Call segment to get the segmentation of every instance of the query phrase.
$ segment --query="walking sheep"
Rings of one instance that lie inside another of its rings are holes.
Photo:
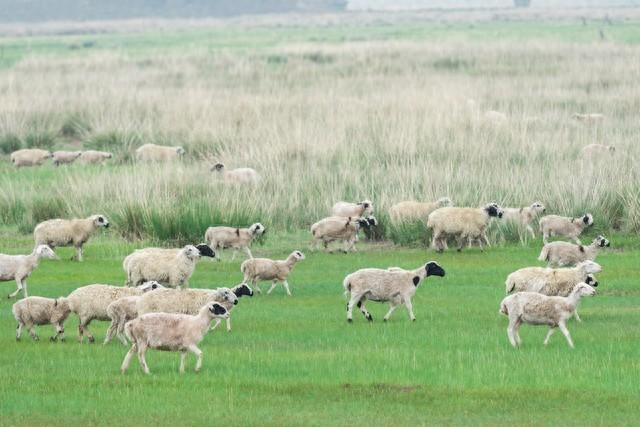
[[[588,114],[575,113],[573,116],[574,119],[578,121],[582,122],[586,124],[590,124],[599,123],[603,121],[605,117],[603,114],[597,113],[586,113]]]
[[[347,217],[363,217],[367,216],[372,215],[374,210],[372,202],[369,200],[364,200],[357,203],[352,203],[348,202],[340,201],[334,204],[332,208],[332,216]]]
[[[242,168],[238,168],[231,170],[226,170],[225,165],[221,163],[217,163],[209,170],[220,174],[222,177],[224,182],[228,184],[256,184],[260,181],[261,177],[254,169],[246,167]]]
[[[25,166],[39,166],[43,164],[46,160],[52,157],[52,153],[50,151],[39,149],[23,149],[12,152],[10,157],[12,164],[17,168]]]
[[[584,159],[598,160],[602,160],[608,158],[615,153],[615,147],[607,145],[599,144],[590,144],[582,148],[581,153]]]
[[[548,215],[541,218],[539,224],[540,231],[543,235],[543,240],[544,244],[548,244],[548,238],[556,236],[572,239],[577,244],[581,244],[578,236],[582,233],[584,229],[592,225],[594,221],[592,216],[589,212],[581,217],[576,218],[559,216],[557,215]]]
[[[274,289],[278,282],[282,282],[287,295],[291,297],[291,294],[287,280],[289,274],[297,262],[305,259],[304,253],[296,250],[291,253],[285,260],[273,260],[265,258],[254,258],[244,261],[241,265],[241,271],[244,275],[243,283],[247,284],[251,283],[256,290],[261,294],[261,290],[258,284],[259,281],[272,281],[272,285],[266,294],[270,294]]]
[[[610,247],[610,242],[604,236],[598,235],[589,246],[577,245],[567,242],[558,241],[545,244],[538,258],[539,261],[547,261],[549,266],[554,266],[559,267],[575,265],[583,261],[589,260],[594,261],[600,250],[606,247]]]
[[[24,298],[28,296],[27,284],[26,280],[38,265],[41,259],[58,259],[51,248],[46,245],[38,245],[30,255],[10,255],[0,254],[0,281],[6,281],[15,280],[17,285],[16,291],[8,295],[8,298],[14,298],[22,289]]]
[[[352,316],[353,306],[356,305],[368,321],[374,321],[371,315],[366,309],[365,304],[367,300],[389,303],[390,308],[383,320],[387,321],[398,305],[405,304],[412,322],[416,320],[412,307],[412,299],[419,285],[426,277],[433,276],[445,277],[445,271],[437,262],[431,261],[414,270],[406,270],[399,268],[380,269],[374,268],[361,269],[345,277],[343,283],[345,294],[349,299],[347,306],[347,321],[352,323]]]
[[[225,308],[217,302],[205,304],[196,316],[184,314],[154,313],[145,314],[125,324],[125,333],[133,345],[126,355],[120,370],[124,374],[127,370],[133,354],[137,352],[140,363],[146,375],[150,373],[145,357],[148,347],[165,351],[176,351],[181,352],[180,366],[179,371],[184,374],[187,350],[193,353],[198,357],[195,369],[197,373],[202,367],[202,352],[197,346],[202,340],[209,329],[212,318],[227,318],[229,314]]]
[[[179,146],[171,147],[173,146],[164,146],[153,144],[145,144],[136,149],[136,158],[138,161],[149,162],[164,162],[177,160],[185,154],[185,150]]]
[[[580,300],[584,296],[594,296],[597,290],[585,283],[578,283],[567,297],[557,296],[548,296],[532,292],[521,292],[505,297],[501,303],[500,313],[509,317],[509,324],[507,332],[510,343],[514,347],[521,346],[521,339],[519,335],[519,329],[522,323],[537,325],[548,325],[549,329],[543,344],[547,345],[551,336],[554,332],[555,328],[559,328],[565,336],[570,347],[575,348],[565,323],[575,314]]]
[[[250,248],[252,241],[266,232],[265,227],[259,223],[254,223],[248,228],[241,228],[221,226],[209,227],[205,233],[205,241],[214,249],[218,250],[218,259],[220,262],[223,249],[231,248],[234,249],[232,260],[234,259],[238,250],[243,249],[249,258],[253,258]]]
[[[310,229],[313,237],[311,248],[317,249],[321,241],[325,250],[328,249],[328,244],[334,241],[342,241],[345,245],[343,252],[356,251],[355,244],[358,240],[358,233],[361,228],[366,228],[377,225],[377,220],[372,216],[365,218],[353,218],[349,217],[332,216],[323,219],[313,224]]]
[[[494,217],[502,218],[503,214],[502,208],[495,203],[491,203],[482,208],[446,207],[440,208],[434,211],[428,216],[427,227],[433,229],[432,246],[436,251],[441,252],[448,246],[446,242],[448,237],[455,237],[458,241],[458,251],[462,250],[466,241],[470,246],[474,240],[478,242],[482,250],[482,240],[484,240],[488,246],[490,244],[485,232],[491,218]]]
[[[87,164],[100,164],[113,157],[112,153],[100,151],[90,150],[86,150],[88,151],[83,151],[78,160],[80,163]]]
[[[38,336],[35,332],[34,325],[43,325],[52,324],[56,329],[56,334],[49,339],[54,342],[59,338],[64,342],[64,323],[70,313],[69,303],[66,298],[58,298],[56,299],[33,296],[27,297],[15,303],[12,308],[12,312],[18,324],[16,332],[16,340],[20,340],[23,327],[27,328],[33,340],[39,340]]]
[[[389,214],[392,224],[397,225],[403,222],[412,221],[422,221],[426,222],[429,214],[438,208],[452,206],[452,201],[447,197],[443,197],[434,202],[428,202],[406,201],[400,202],[392,206],[389,210]]]
[[[532,238],[535,238],[535,233],[531,225],[531,224],[537,217],[539,215],[545,212],[545,208],[543,204],[539,202],[535,202],[528,207],[514,208],[503,208],[504,213],[502,219],[506,222],[511,222],[517,224],[520,229],[525,229],[530,233]]]
[[[52,154],[54,166],[59,166],[63,164],[71,164],[77,160],[81,156],[82,152],[80,151],[70,152],[72,151],[57,151]]]
[[[77,249],[75,259],[81,262],[83,259],[83,246],[100,227],[109,228],[109,222],[104,215],[93,215],[84,219],[54,219],[45,221],[38,224],[34,230],[35,245],[47,245],[53,248],[58,247],[73,246]]]

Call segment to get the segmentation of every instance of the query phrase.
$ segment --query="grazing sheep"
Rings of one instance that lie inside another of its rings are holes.
[[[398,305],[405,304],[412,322],[416,320],[412,308],[412,299],[419,285],[426,277],[433,276],[444,277],[445,271],[436,261],[431,261],[414,270],[406,270],[399,268],[380,269],[374,268],[361,269],[345,277],[343,283],[345,294],[349,299],[347,306],[347,321],[352,323],[352,314],[353,306],[357,304],[362,313],[368,321],[373,321],[372,315],[366,310],[365,304],[367,300],[389,303],[390,308],[383,320],[387,321]]]
[[[10,157],[12,164],[17,168],[25,166],[38,166],[42,165],[45,161],[54,155],[49,151],[40,149],[22,149],[13,152]]]
[[[164,146],[153,144],[145,144],[136,149],[136,158],[138,161],[149,162],[164,162],[177,160],[185,154],[185,150],[179,146]]]
[[[589,260],[594,261],[600,249],[610,246],[610,242],[604,236],[600,235],[595,238],[591,244],[587,246],[577,245],[567,242],[558,241],[545,244],[538,258],[539,261],[547,261],[549,266],[555,266],[559,267],[575,265],[583,261]]]
[[[29,333],[33,340],[40,340],[35,332],[34,325],[45,325],[50,324],[55,326],[56,330],[56,334],[49,339],[54,342],[60,337],[61,341],[65,341],[64,334],[64,323],[70,313],[69,303],[66,298],[58,298],[56,299],[33,296],[34,297],[27,297],[15,303],[12,308],[13,315],[18,324],[16,332],[16,340],[20,340],[23,327],[27,327]]]
[[[502,299],[500,313],[509,317],[508,336],[510,342],[513,347],[521,346],[521,340],[519,334],[519,329],[522,323],[537,325],[548,325],[549,329],[544,341],[544,346],[548,344],[550,338],[556,328],[560,328],[570,347],[575,348],[565,323],[575,314],[577,318],[577,308],[582,296],[594,296],[597,290],[585,283],[578,283],[567,297],[557,296],[548,296],[533,292],[519,292]]]
[[[256,184],[260,181],[261,177],[254,169],[246,167],[242,168],[238,168],[231,170],[225,170],[225,166],[221,163],[216,163],[210,170],[219,174],[222,176],[224,182],[230,184]]]
[[[597,113],[591,113],[587,114],[575,113],[572,117],[577,120],[586,124],[592,124],[599,123],[603,121],[605,117],[603,114]]]
[[[581,217],[576,218],[566,217],[555,215],[548,215],[541,218],[539,222],[540,231],[543,235],[543,240],[544,244],[548,244],[548,238],[556,236],[561,237],[570,238],[577,244],[581,244],[578,236],[582,233],[584,229],[592,225],[594,221],[592,216],[589,212]]]
[[[83,151],[78,160],[78,161],[84,164],[100,164],[113,157],[113,154],[109,152],[98,151],[92,150]]]
[[[125,286],[136,286],[146,281],[154,280],[173,288],[187,288],[189,279],[194,272],[196,264],[202,256],[215,258],[215,252],[208,246],[203,243],[197,246],[187,245],[181,249],[147,248],[135,251],[124,259],[123,268],[127,277]]]
[[[340,201],[334,204],[332,208],[332,216],[349,217],[363,217],[368,216],[373,214],[374,208],[372,202],[369,200],[364,200],[357,203],[352,203],[348,202]]]
[[[428,215],[427,227],[433,229],[432,246],[436,251],[441,252],[447,248],[446,241],[448,237],[455,237],[458,241],[458,251],[461,251],[466,241],[471,245],[474,240],[478,241],[481,249],[483,240],[490,245],[485,232],[491,218],[494,217],[502,218],[503,214],[502,208],[495,203],[491,203],[482,208],[446,207],[437,209]]]
[[[585,146],[581,151],[583,158],[595,160],[601,160],[607,158],[615,153],[615,147],[613,146],[598,144],[590,144]]]
[[[429,214],[438,208],[452,206],[452,201],[447,197],[443,197],[434,202],[428,202],[406,201],[400,202],[392,206],[389,210],[389,214],[392,224],[397,225],[403,222],[420,220],[426,222]]]
[[[506,222],[512,222],[525,229],[530,233],[532,238],[535,238],[535,233],[531,225],[534,219],[539,215],[545,212],[545,208],[543,204],[539,202],[535,202],[528,207],[514,208],[503,208],[504,213],[502,219]]]
[[[79,158],[82,153],[81,151],[73,151],[75,152],[67,151],[55,151],[52,156],[53,158],[53,165],[58,166],[64,164],[72,164],[75,160]]]
[[[205,233],[205,240],[210,246],[218,251],[218,260],[221,260],[222,250],[228,248],[234,249],[232,260],[234,259],[238,250],[243,249],[249,258],[253,258],[250,248],[252,241],[266,232],[265,227],[259,223],[254,223],[248,228],[241,228],[221,226],[209,227]]]
[[[340,241],[344,242],[345,246],[343,250],[345,254],[349,251],[356,251],[355,244],[358,240],[358,233],[361,228],[368,228],[377,225],[377,220],[372,216],[365,218],[353,218],[349,217],[332,216],[323,219],[312,225],[310,229],[313,237],[313,240],[311,245],[312,249],[317,249],[321,241],[325,249],[328,249],[328,244],[334,241]]]
[[[160,313],[151,313],[143,315],[126,323],[125,328],[125,334],[133,344],[124,359],[121,368],[123,375],[127,370],[131,359],[134,353],[138,353],[139,361],[145,373],[150,373],[145,357],[146,352],[149,347],[165,351],[181,351],[180,368],[180,373],[184,373],[185,360],[187,351],[193,352],[197,356],[196,373],[200,370],[202,363],[202,352],[197,346],[202,340],[209,329],[212,318],[227,318],[230,314],[220,303],[212,302],[203,306],[197,315]]]
[[[81,262],[83,259],[83,246],[96,231],[102,227],[109,228],[109,222],[104,215],[93,215],[84,219],[54,219],[45,221],[38,224],[34,230],[34,236],[36,245],[46,244],[53,248],[58,247],[73,246],[77,249],[75,259]]]
[[[274,289],[278,282],[282,282],[288,296],[291,296],[291,294],[287,280],[289,274],[297,262],[305,259],[304,253],[296,250],[289,255],[286,260],[273,260],[265,258],[254,258],[244,261],[241,265],[241,271],[244,275],[243,284],[251,283],[260,294],[261,290],[257,283],[260,281],[272,281],[272,285],[266,294],[270,294]]]
[[[14,298],[22,289],[24,298],[28,296],[27,284],[26,280],[38,265],[40,260],[45,258],[52,259],[57,258],[52,249],[46,245],[38,245],[30,255],[10,255],[0,254],[0,281],[6,281],[15,280],[17,285],[16,291],[8,295],[8,298]]]
[[[158,282],[149,282],[137,287],[122,287],[100,284],[95,284],[82,287],[76,289],[67,297],[71,311],[77,314],[79,318],[79,343],[83,342],[84,335],[86,332],[89,342],[93,343],[95,340],[88,327],[92,320],[108,321],[110,318],[107,312],[107,308],[112,302],[124,297],[134,296],[138,296],[144,293],[158,288]]]

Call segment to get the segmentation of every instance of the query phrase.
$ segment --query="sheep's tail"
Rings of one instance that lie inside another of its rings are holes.
[[[548,261],[549,259],[549,250],[546,244],[542,249],[540,254],[538,258],[539,261]]]
[[[349,280],[349,279],[348,275],[344,280],[343,282],[343,286],[345,290],[344,295],[345,298],[348,299],[351,292],[351,284]]]
[[[512,293],[515,287],[515,280],[512,280],[511,277],[508,277],[505,283],[506,287],[506,294]]]
[[[135,338],[134,340],[133,334],[131,330],[132,326],[132,321],[128,321],[124,326],[124,331],[125,335],[131,343],[135,343]]]
[[[499,309],[499,314],[502,314],[508,316],[508,310],[507,305],[503,302],[501,304],[500,311]]]

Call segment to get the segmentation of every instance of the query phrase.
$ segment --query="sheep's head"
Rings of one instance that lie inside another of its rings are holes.
[[[192,245],[187,245],[181,250],[181,254],[185,256],[187,259],[192,260],[196,260],[200,258],[200,252],[198,248]]]
[[[583,282],[581,282],[576,285],[573,290],[572,293],[578,294],[580,296],[592,296],[596,294],[596,289],[591,286]]]
[[[374,210],[372,202],[369,200],[364,200],[356,204],[359,206],[362,206],[363,208],[363,212],[362,217],[366,213],[372,214]]]
[[[153,280],[145,282],[138,286],[138,289],[142,290],[144,292],[152,291],[154,290],[165,289],[165,287],[158,282]]]
[[[581,219],[585,226],[589,226],[593,225],[594,219],[593,221],[593,217],[590,213],[586,213]]]
[[[216,302],[212,302],[214,303],[209,303],[206,307],[212,317],[224,318],[228,318],[229,314],[226,308],[220,304]]]
[[[602,271],[602,267],[597,263],[593,261],[587,260],[577,264],[576,268],[581,270],[586,274],[591,274],[598,273]]]
[[[297,261],[303,260],[305,259],[305,255],[300,251],[298,250],[291,252],[290,257],[292,257]]]
[[[245,295],[252,297],[253,295],[253,290],[247,284],[243,283],[233,288],[232,290],[236,296],[237,297],[239,298]]]
[[[201,243],[196,246],[199,252],[200,256],[204,256],[208,257],[215,258],[215,253],[213,249],[209,246],[207,244]]]
[[[540,214],[545,212],[546,209],[544,205],[540,202],[536,201],[530,207],[536,214]]]
[[[260,223],[253,223],[249,228],[250,233],[254,236],[258,236],[262,234],[266,231],[265,227]]]
[[[425,267],[426,277],[433,276],[445,277],[445,271],[438,263],[434,261],[431,261],[427,263],[426,262]]]
[[[179,146],[177,147],[176,148],[176,152],[179,156],[183,156],[186,152],[183,147]]]
[[[94,226],[97,228],[102,227],[109,228],[109,222],[105,215],[98,214],[90,217],[90,218],[93,222]]]
[[[612,153],[616,152],[615,151],[615,146],[608,146],[609,151]]]
[[[221,172],[223,171],[225,167],[223,163],[216,163],[215,165],[211,167],[210,171]]]
[[[597,287],[599,283],[598,282],[596,278],[593,274],[588,274],[585,280],[585,283],[593,287]]]
[[[54,252],[48,245],[38,245],[36,249],[35,250],[36,256],[40,259],[58,259],[57,255]]]
[[[50,321],[54,323],[67,318],[71,311],[69,304],[68,299],[63,297],[61,297],[54,300],[54,309]]]
[[[49,151],[47,151],[44,156],[45,159],[53,158],[53,153]]]
[[[216,299],[221,302],[228,302],[233,304],[236,305],[238,304],[238,298],[234,292],[231,289],[227,288],[219,288],[215,291],[216,293]]]
[[[495,217],[502,218],[502,217],[504,213],[503,209],[496,203],[491,203],[487,205],[484,209],[490,217]]]
[[[600,235],[596,237],[593,242],[596,243],[597,246],[602,248],[605,247],[610,247],[610,241],[603,236],[601,235]]]
[[[443,197],[439,199],[436,202],[439,207],[443,207],[452,206],[453,204],[452,200],[448,197]]]

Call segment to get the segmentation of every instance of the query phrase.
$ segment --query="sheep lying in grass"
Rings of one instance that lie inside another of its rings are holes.
[[[137,160],[144,162],[165,162],[177,160],[181,158],[185,154],[185,150],[179,146],[164,146],[153,144],[144,144],[135,151]]]
[[[209,227],[205,233],[205,241],[214,249],[218,250],[218,260],[221,260],[222,250],[228,248],[234,249],[232,260],[234,259],[238,250],[243,249],[249,258],[253,258],[250,247],[254,240],[266,232],[265,227],[259,223],[254,223],[248,228],[241,228],[221,226]]]
[[[80,163],[87,164],[100,164],[113,157],[112,153],[100,151],[90,150],[86,150],[88,151],[83,151],[78,160]]]
[[[491,218],[495,217],[502,218],[503,214],[502,208],[495,203],[491,203],[482,208],[446,207],[435,210],[428,216],[427,227],[432,229],[433,233],[432,240],[432,246],[436,251],[441,252],[447,248],[447,238],[452,237],[456,238],[458,242],[458,251],[461,251],[467,242],[470,246],[475,240],[479,243],[481,250],[483,240],[490,245],[485,232]]]
[[[286,260],[273,260],[265,258],[255,258],[244,261],[241,265],[241,271],[244,275],[243,283],[247,284],[251,283],[260,294],[261,290],[258,284],[259,281],[272,281],[272,285],[266,294],[270,294],[274,289],[279,281],[282,283],[288,296],[291,296],[291,294],[287,280],[289,274],[297,262],[305,259],[304,253],[296,250],[289,255]]]
[[[18,324],[16,332],[16,340],[20,340],[23,327],[26,326],[33,340],[40,340],[35,332],[34,325],[45,325],[50,324],[55,326],[56,330],[56,334],[49,339],[54,342],[59,338],[64,342],[64,323],[70,313],[69,304],[67,298],[57,298],[57,299],[38,297],[27,297],[15,303],[12,308],[13,315]]]
[[[110,223],[104,215],[93,215],[84,219],[54,219],[45,221],[38,224],[34,230],[35,245],[47,245],[53,248],[58,247],[73,246],[77,249],[75,259],[81,262],[83,259],[83,246],[96,231],[101,227],[108,228]]]
[[[567,242],[558,241],[545,244],[538,258],[539,261],[547,261],[549,266],[555,266],[559,267],[575,265],[583,261],[589,260],[594,261],[596,257],[601,249],[610,246],[610,242],[604,236],[600,235],[595,238],[591,244],[587,246],[577,245]]]
[[[39,166],[43,164],[46,160],[52,157],[52,153],[50,151],[39,149],[23,149],[12,152],[10,157],[12,164],[17,168],[25,166]]]
[[[364,200],[357,203],[352,203],[348,202],[340,201],[334,204],[332,208],[332,216],[347,217],[363,217],[367,216],[372,215],[374,210],[372,202],[369,200]]]
[[[123,260],[123,267],[127,278],[124,286],[136,286],[144,282],[154,280],[173,288],[188,288],[188,282],[195,269],[196,264],[202,256],[215,257],[214,251],[204,243],[197,246],[187,245],[181,249],[147,248],[135,251]]]
[[[540,231],[543,235],[543,242],[547,245],[549,237],[563,237],[571,239],[577,244],[582,244],[578,238],[578,237],[586,228],[592,225],[594,221],[592,215],[588,213],[578,218],[566,217],[555,215],[548,215],[541,218],[539,224]]]
[[[594,160],[600,160],[608,158],[615,153],[615,147],[613,146],[598,144],[590,144],[582,148],[581,153],[584,158]]]
[[[56,255],[50,247],[46,245],[38,245],[30,255],[10,255],[0,254],[0,281],[6,281],[15,280],[17,285],[16,291],[8,295],[8,298],[14,298],[22,289],[24,298],[28,296],[27,284],[26,280],[38,265],[41,259],[57,259]]]
[[[52,154],[54,166],[59,166],[63,164],[71,164],[77,160],[81,156],[82,152],[80,151],[57,151]]]
[[[195,369],[196,373],[201,369],[202,361],[202,352],[197,346],[202,340],[209,329],[212,318],[227,318],[229,315],[226,309],[219,303],[214,302],[204,305],[197,315],[158,313],[145,314],[125,324],[125,334],[133,344],[124,359],[121,368],[122,374],[126,372],[133,354],[137,352],[141,366],[146,374],[150,373],[145,357],[148,348],[152,348],[167,351],[176,351],[181,352],[180,367],[180,373],[184,373],[185,360],[187,351],[194,353],[198,357]]]
[[[254,169],[246,167],[242,168],[238,168],[231,170],[226,170],[225,165],[221,163],[216,163],[211,169],[212,172],[216,172],[222,176],[224,182],[230,184],[256,184],[260,181],[261,177]]]
[[[528,207],[514,208],[503,208],[504,213],[502,218],[504,222],[511,222],[517,224],[520,229],[525,229],[530,233],[532,238],[535,238],[535,233],[531,225],[538,215],[544,213],[545,209],[544,205],[539,202],[535,202]]]
[[[416,321],[412,308],[412,299],[419,285],[426,277],[433,276],[444,277],[445,271],[437,262],[431,261],[414,270],[406,270],[399,268],[379,269],[373,268],[361,269],[345,277],[343,283],[345,294],[349,299],[347,306],[347,321],[352,323],[352,314],[353,306],[357,305],[367,320],[372,321],[372,316],[366,309],[365,304],[367,300],[389,303],[390,308],[383,320],[387,321],[398,305],[403,304],[407,307],[411,321]]]
[[[534,292],[521,292],[505,297],[501,303],[500,313],[509,317],[508,336],[510,342],[513,347],[521,346],[521,339],[519,335],[519,329],[522,323],[537,325],[548,325],[549,329],[544,341],[544,346],[548,344],[550,338],[556,328],[560,328],[570,347],[575,348],[565,323],[575,314],[580,300],[584,296],[594,296],[597,290],[585,283],[578,283],[567,297],[542,295]]]
[[[429,214],[438,208],[452,206],[452,201],[447,197],[443,197],[434,202],[428,202],[406,201],[400,202],[392,206],[389,210],[389,214],[392,224],[397,225],[403,222],[420,220],[426,222]]]
[[[377,225],[377,220],[372,216],[365,218],[358,218],[331,216],[323,219],[313,224],[310,229],[313,237],[311,248],[316,250],[322,241],[325,250],[328,249],[328,244],[335,241],[343,241],[345,246],[343,250],[346,254],[349,251],[356,251],[355,244],[358,240],[358,233],[361,228],[367,228]]]

